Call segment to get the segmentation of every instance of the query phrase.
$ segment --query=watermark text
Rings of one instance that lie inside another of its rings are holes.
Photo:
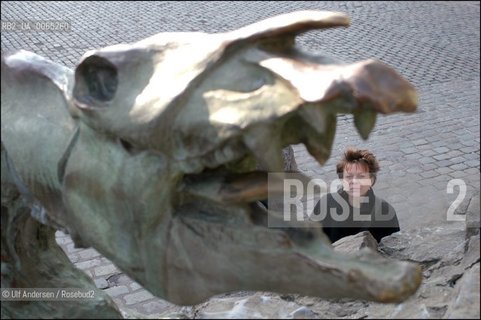
[[[71,31],[71,25],[70,21],[60,20],[1,20],[1,31],[4,32],[67,32]]]
[[[78,288],[1,288],[1,300],[4,301],[65,301],[74,300],[95,299],[95,290],[91,290]]]

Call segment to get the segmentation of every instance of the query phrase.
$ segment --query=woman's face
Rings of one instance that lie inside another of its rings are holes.
[[[344,167],[343,176],[343,187],[350,197],[357,198],[363,196],[365,196],[368,191],[372,185],[372,180],[370,175],[368,166],[366,164],[358,163],[349,163]]]

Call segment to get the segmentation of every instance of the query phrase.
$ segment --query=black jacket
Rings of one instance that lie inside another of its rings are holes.
[[[363,231],[369,231],[378,242],[384,237],[400,230],[398,220],[394,208],[388,203],[375,195],[371,188],[367,194],[368,202],[361,204],[360,208],[356,208],[356,216],[358,214],[365,219],[370,221],[359,221],[359,218],[354,219],[354,208],[348,203],[348,194],[341,188],[338,192],[325,195],[316,205],[313,211],[313,215],[317,215],[318,218],[323,217],[319,222],[323,225],[323,230],[332,243],[346,236],[353,235]],[[347,218],[336,222],[335,215],[345,214]],[[322,213],[324,215],[318,216]]]

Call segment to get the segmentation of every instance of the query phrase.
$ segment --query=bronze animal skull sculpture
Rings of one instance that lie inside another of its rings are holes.
[[[356,258],[343,256],[333,252],[332,247],[320,228],[305,228],[288,230],[267,228],[265,221],[269,213],[255,204],[267,195],[266,171],[254,170],[258,164],[270,171],[282,171],[281,149],[291,144],[304,143],[309,152],[322,164],[328,159],[335,132],[337,113],[353,113],[358,131],[365,140],[374,125],[377,113],[414,112],[418,99],[415,89],[395,71],[379,61],[369,60],[347,65],[326,57],[307,54],[296,48],[295,37],[308,30],[349,25],[349,18],[340,12],[302,11],[274,17],[228,33],[161,33],[133,44],[121,44],[91,51],[84,55],[74,72],[32,53],[22,51],[2,57],[1,76],[2,120],[2,287],[74,287],[74,280],[87,287],[93,284],[74,271],[54,240],[55,229],[67,230],[78,247],[93,247],[156,296],[177,304],[196,304],[218,293],[240,290],[252,290],[297,293],[329,298],[347,297],[386,302],[402,301],[415,292],[421,281],[420,267],[407,262],[389,260],[367,252]],[[99,303],[96,315],[110,315],[111,304]],[[4,308],[14,315],[19,306],[12,302]],[[52,312],[53,307],[38,307],[45,312]],[[31,215],[43,218],[42,224]]]

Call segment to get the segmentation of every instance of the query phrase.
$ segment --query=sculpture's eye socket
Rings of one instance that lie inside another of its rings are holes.
[[[118,85],[118,72],[115,66],[105,58],[97,56],[91,56],[86,59],[77,67],[75,75],[75,81],[74,96],[77,101],[88,106],[98,106],[98,102],[102,103],[110,101],[114,98]]]

